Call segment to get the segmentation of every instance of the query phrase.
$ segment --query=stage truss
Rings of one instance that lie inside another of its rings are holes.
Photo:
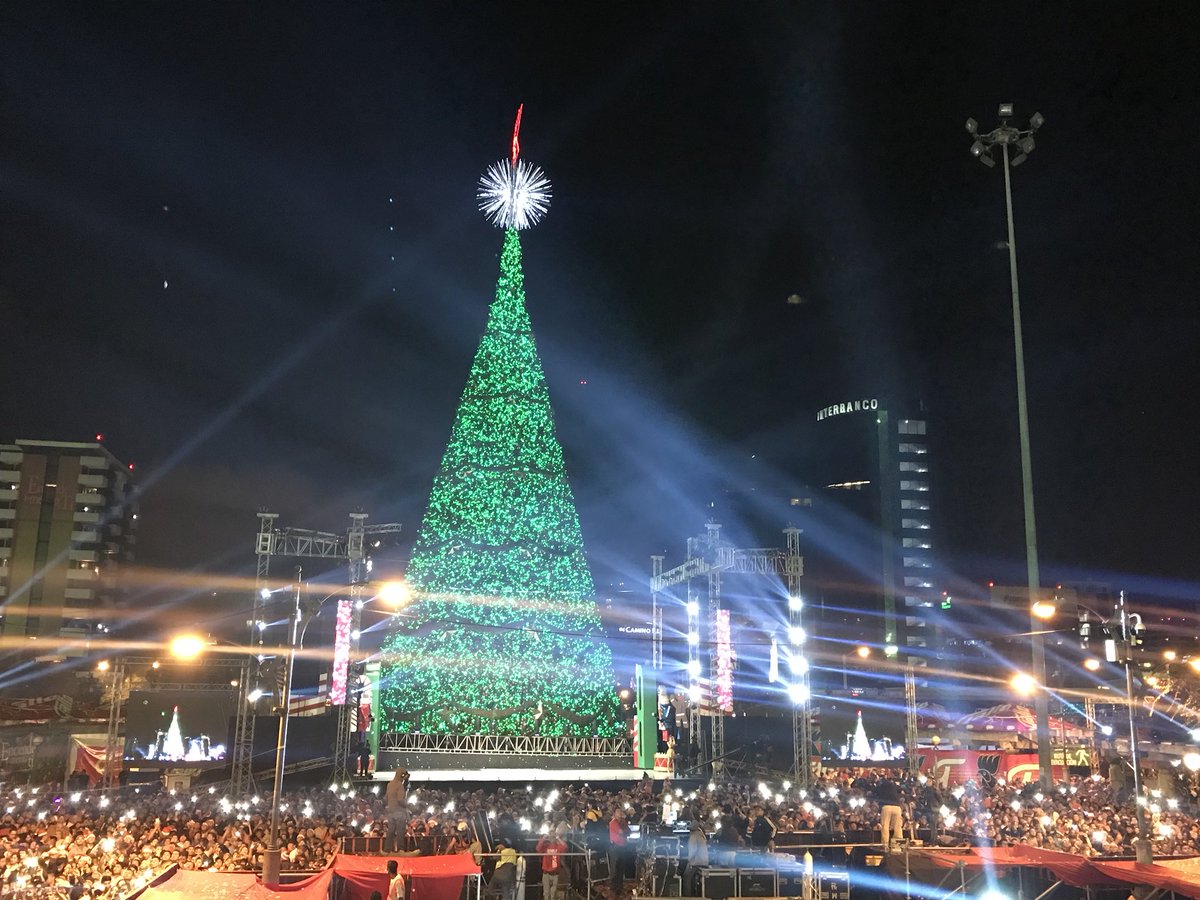
[[[700,601],[694,580],[704,579],[707,585],[708,653],[708,696],[706,704],[711,724],[710,762],[721,762],[725,755],[725,713],[715,702],[715,684],[718,650],[717,620],[721,608],[722,575],[729,574],[778,577],[786,583],[789,628],[803,636],[800,582],[803,575],[803,560],[799,546],[800,528],[785,527],[786,548],[743,549],[734,547],[720,537],[720,523],[708,522],[705,535],[687,539],[687,560],[677,567],[663,571],[663,556],[651,556],[653,666],[660,675],[663,667],[662,640],[663,603],[659,595],[680,584],[686,584],[689,634],[700,635]],[[802,788],[809,784],[808,754],[811,743],[809,676],[806,668],[793,676],[802,694],[792,708],[793,777]],[[689,642],[688,666],[693,686],[698,684],[696,672],[701,671],[701,646],[698,640]],[[690,735],[698,734],[701,711],[699,697],[691,697],[689,707]]]

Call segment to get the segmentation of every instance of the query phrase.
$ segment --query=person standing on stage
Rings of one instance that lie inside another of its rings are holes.
[[[893,778],[885,777],[878,782],[872,793],[881,806],[880,828],[882,845],[885,852],[889,849],[892,841],[900,839],[903,834],[903,815],[901,794],[899,785]]]
[[[407,770],[400,768],[395,773],[385,792],[385,800],[388,823],[387,851],[398,852],[405,850],[405,834],[409,817],[407,802],[407,791],[410,775]]]

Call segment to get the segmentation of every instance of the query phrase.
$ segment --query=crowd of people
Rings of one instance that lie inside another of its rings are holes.
[[[328,865],[346,838],[376,837],[380,849],[422,854],[471,853],[490,870],[500,852],[558,855],[587,848],[608,861],[612,895],[619,896],[636,847],[633,831],[677,834],[681,867],[729,862],[740,853],[782,849],[799,844],[878,841],[881,824],[888,828],[887,840],[919,832],[924,839],[944,844],[969,843],[1024,844],[1088,856],[1132,855],[1138,825],[1131,800],[1099,776],[1073,778],[1050,789],[992,781],[942,788],[924,778],[866,769],[825,770],[804,792],[787,783],[674,785],[646,780],[618,789],[581,784],[497,786],[483,791],[417,786],[388,790],[386,785],[353,784],[286,792],[281,804],[279,841],[284,872],[316,871]],[[171,867],[225,871],[258,871],[269,839],[270,799],[265,796],[228,797],[215,787],[170,792],[154,786],[127,787],[111,793],[24,786],[4,789],[0,803],[0,893],[57,894],[68,900],[111,900],[129,895]],[[1200,854],[1200,827],[1191,795],[1161,796],[1147,790],[1143,805],[1155,856]],[[563,891],[555,878],[549,896]]]

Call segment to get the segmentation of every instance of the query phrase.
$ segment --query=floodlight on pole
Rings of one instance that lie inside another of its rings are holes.
[[[382,584],[377,595],[383,603],[396,610],[408,605],[412,598],[411,590],[405,581],[390,581]]]
[[[207,647],[209,642],[199,635],[191,634],[183,634],[172,639],[169,644],[169,650],[172,656],[178,659],[188,661],[198,658]]]
[[[1056,615],[1057,607],[1052,601],[1042,600],[1038,600],[1031,605],[1031,614],[1035,617],[1043,621],[1047,621]]]
[[[999,145],[1003,166],[1013,325],[1019,432],[1029,599],[1031,606],[1032,677],[1038,685],[1046,682],[1044,634],[1032,609],[1040,588],[1036,533],[1036,523],[1026,389],[1026,384],[1010,169],[1013,164],[1024,160],[1033,148],[1032,133],[1044,124],[1044,117],[1037,113],[1027,129],[1016,128],[1007,121],[1013,117],[1013,103],[1002,103],[999,107],[1000,125],[988,133],[976,135],[971,147],[972,154],[988,167],[995,166],[991,151]],[[1035,705],[1039,782],[1047,789],[1052,781],[1052,756],[1049,723],[1048,699],[1045,691],[1037,691]],[[1009,145],[1017,145],[1019,160],[1010,160]],[[1027,149],[1018,143],[1027,138]]]
[[[1023,672],[1019,672],[1011,679],[1010,684],[1014,691],[1023,696],[1029,696],[1035,694],[1037,691],[1039,683],[1032,675]]]

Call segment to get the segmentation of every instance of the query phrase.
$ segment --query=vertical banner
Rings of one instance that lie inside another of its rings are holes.
[[[638,663],[635,667],[635,708],[634,767],[648,769],[653,767],[658,738],[657,719],[657,685],[652,675],[648,681],[645,669]]]
[[[351,600],[339,600],[337,606],[333,662],[331,676],[330,699],[331,704],[336,706],[345,705],[347,698],[347,681],[350,651],[353,609]]]
[[[725,608],[716,611],[717,668],[716,675],[716,696],[718,708],[722,711],[728,713],[733,711],[733,655],[731,637],[730,614]]]

